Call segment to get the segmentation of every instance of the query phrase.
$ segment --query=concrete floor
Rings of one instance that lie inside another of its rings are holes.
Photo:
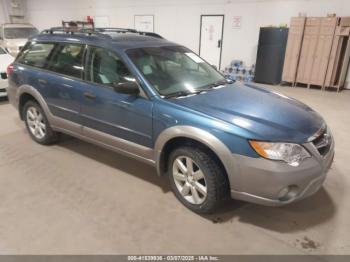
[[[288,87],[274,87],[275,90],[303,101],[322,114],[332,129],[336,142],[336,158],[323,189],[313,196],[300,202],[281,208],[271,208],[231,200],[216,216],[199,216],[189,211],[178,202],[170,191],[166,179],[157,177],[154,169],[146,165],[81,141],[66,136],[60,144],[47,147],[36,144],[29,137],[15,110],[6,102],[0,102],[0,254],[138,254],[142,253],[163,254],[329,254],[350,254],[350,175],[350,152],[350,90],[339,93]]]

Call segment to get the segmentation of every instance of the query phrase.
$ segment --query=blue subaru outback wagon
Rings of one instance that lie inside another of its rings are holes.
[[[11,103],[18,109],[20,117],[24,121],[32,139],[41,144],[49,144],[57,141],[61,132],[127,155],[155,166],[159,175],[167,175],[175,195],[187,208],[199,213],[212,213],[222,200],[228,198],[238,199],[265,205],[279,206],[299,200],[313,194],[322,186],[334,155],[334,141],[330,130],[321,116],[309,107],[293,99],[269,90],[252,85],[228,82],[223,75],[189,49],[166,40],[155,34],[150,34],[124,29],[102,29],[98,31],[69,33],[49,30],[31,38],[8,69],[9,79],[8,95]]]

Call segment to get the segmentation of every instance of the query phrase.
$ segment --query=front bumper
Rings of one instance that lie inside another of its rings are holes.
[[[237,172],[229,174],[231,186],[231,196],[232,198],[269,206],[279,206],[291,203],[309,196],[317,192],[322,186],[328,171],[333,161],[334,155],[334,141],[332,137],[330,148],[327,154],[321,155],[312,143],[303,144],[311,154],[313,156],[305,160],[297,167],[291,166],[281,161],[273,161],[260,158],[252,158],[244,156],[233,155],[234,161],[239,167],[234,169]],[[284,197],[280,195],[285,189],[293,189],[292,193]]]

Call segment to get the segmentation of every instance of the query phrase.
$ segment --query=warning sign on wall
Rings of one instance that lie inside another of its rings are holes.
[[[240,16],[234,16],[233,19],[233,28],[236,29],[240,29],[241,27],[242,17]]]

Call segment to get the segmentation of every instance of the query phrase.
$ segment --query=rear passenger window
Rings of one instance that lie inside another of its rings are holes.
[[[47,69],[61,74],[78,78],[81,78],[83,68],[82,63],[84,52],[84,46],[80,44],[64,44],[62,43],[57,46],[47,66]]]
[[[53,50],[55,45],[54,43],[38,43],[34,42],[29,45],[19,56],[17,60],[17,62],[27,65],[28,65],[40,68],[44,68],[48,58]]]

